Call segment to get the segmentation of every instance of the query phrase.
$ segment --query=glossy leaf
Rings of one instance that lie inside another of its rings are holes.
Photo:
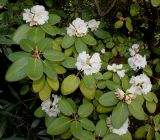
[[[95,38],[89,34],[86,35],[81,38],[83,42],[87,44],[92,46],[97,44],[97,42]]]
[[[30,40],[26,39],[22,39],[20,42],[20,48],[24,51],[28,52],[32,52],[36,46],[34,42]]]
[[[33,81],[32,86],[34,92],[39,92],[43,87],[45,83],[45,76],[42,76],[40,79],[36,80]]]
[[[25,68],[28,63],[28,58],[24,57],[14,62],[9,68],[6,73],[5,78],[7,81],[11,82],[18,81],[26,77],[27,76],[26,73]]]
[[[61,45],[63,46],[61,47],[65,49],[71,47],[74,43],[75,42],[75,38],[73,36],[65,35],[63,39]]]
[[[41,78],[43,74],[43,65],[41,59],[33,58],[29,58],[28,61],[28,63],[26,67],[26,73],[28,77],[32,80],[37,80]]]

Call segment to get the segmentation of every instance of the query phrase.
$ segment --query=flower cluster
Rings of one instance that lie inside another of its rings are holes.
[[[125,70],[121,69],[123,68],[123,65],[122,64],[116,65],[118,64],[111,64],[113,65],[108,65],[107,68],[108,70],[113,72],[117,73],[120,78],[124,77],[125,75]]]
[[[108,117],[106,121],[107,123],[108,129],[109,127],[110,132],[120,135],[123,135],[127,133],[128,131],[129,121],[128,117],[127,119],[124,123],[120,128],[114,128],[112,124],[111,116],[109,117]]]
[[[100,72],[99,71],[101,67],[101,61],[99,53],[94,53],[92,56],[92,57],[84,51],[80,53],[77,59],[77,60],[76,64],[75,64],[78,70],[84,71],[84,74],[88,75],[92,75],[94,73]]]
[[[42,110],[46,112],[48,116],[52,117],[56,117],[60,112],[60,110],[58,108],[58,103],[60,99],[57,95],[52,94],[53,102],[49,97],[47,100],[43,101],[41,105],[42,109]]]
[[[131,81],[130,79],[130,84],[133,86],[129,87],[131,88],[126,91],[133,94],[139,94],[137,95],[146,94],[151,91],[152,85],[150,80],[148,76],[144,74],[141,74],[137,76],[132,76]]]
[[[139,69],[144,68],[147,64],[146,57],[141,55],[137,52],[139,52],[139,45],[138,44],[134,44],[133,43],[132,48],[129,49],[130,55],[133,56],[128,59],[128,63],[133,70],[135,71]]]
[[[98,26],[99,28],[100,21],[96,21],[95,19],[89,20],[91,21],[86,22],[80,18],[76,18],[69,26],[68,28],[67,26],[67,34],[70,36],[75,36],[80,37],[85,36],[88,32],[89,30],[87,29],[91,29],[91,31],[93,31],[97,30]]]
[[[133,100],[136,98],[136,94],[128,93],[126,93],[122,90],[118,88],[115,93],[117,98],[120,100],[123,100],[125,103],[130,104],[132,101]]]
[[[42,25],[46,23],[47,22],[49,18],[48,13],[45,9],[44,6],[39,5],[35,5],[37,6],[34,6],[30,9],[24,9],[23,18],[23,20],[25,20],[27,24],[28,22],[30,26],[38,25]]]

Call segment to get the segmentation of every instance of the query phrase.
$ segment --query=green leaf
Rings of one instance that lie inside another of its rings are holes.
[[[22,86],[22,88],[20,89],[20,93],[21,95],[25,95],[29,92],[30,88],[30,85],[26,85]]]
[[[61,116],[62,117],[57,118],[49,125],[47,129],[47,133],[51,135],[57,135],[61,134],[65,132],[69,129],[71,121],[69,118]]]
[[[88,131],[84,130],[83,129],[80,133],[80,138],[79,136],[80,140],[95,140],[95,138],[94,134]]]
[[[5,78],[7,81],[11,82],[18,81],[26,77],[27,76],[26,73],[25,68],[28,63],[28,58],[26,57],[24,57],[14,62],[9,68],[6,73]]]
[[[77,52],[80,53],[83,51],[87,51],[88,50],[87,45],[83,42],[81,38],[76,38],[75,41],[75,47]]]
[[[113,73],[113,82],[114,82],[120,85],[121,84],[121,80],[117,73]]]
[[[108,71],[104,73],[103,76],[103,80],[108,80],[112,78],[112,72]]]
[[[48,23],[51,25],[55,25],[55,24],[60,22],[61,18],[61,17],[55,14],[49,14],[49,18]]]
[[[90,100],[94,99],[95,95],[96,87],[94,88],[87,88],[84,83],[83,80],[81,80],[80,85],[80,89],[85,98],[89,99]]]
[[[0,128],[0,139],[2,137],[5,132],[5,131],[7,127],[7,119],[6,118],[2,116],[0,119],[0,125],[1,123]]]
[[[41,59],[37,58],[29,58],[28,61],[28,63],[26,67],[26,73],[28,77],[32,80],[37,80],[41,78],[43,74],[43,65]]]
[[[61,47],[65,49],[70,47],[74,44],[75,40],[75,37],[67,35],[65,35],[63,39],[61,45],[63,46]]]
[[[122,87],[124,91],[128,91],[126,90],[129,89],[130,85],[128,76],[126,74],[122,79]]]
[[[37,108],[34,112],[34,116],[38,118],[46,117],[45,116],[45,112],[43,111],[41,106]]]
[[[156,65],[155,70],[158,74],[160,71],[160,62]]]
[[[94,131],[95,130],[95,126],[93,122],[86,118],[81,118],[80,120],[81,126],[85,129],[89,131]]]
[[[111,48],[113,48],[115,44],[111,41],[106,43],[106,47],[110,49]]]
[[[124,22],[120,20],[119,20],[115,22],[114,27],[116,29],[121,28],[123,26]]]
[[[96,136],[102,137],[106,134],[107,130],[107,128],[106,121],[104,119],[100,119],[97,123],[96,126],[96,128],[95,132]]]
[[[44,23],[46,24],[41,25],[41,27],[46,33],[50,35],[55,36],[55,35],[60,33],[60,29],[59,28],[55,26],[52,26],[48,23]]]
[[[117,104],[118,102],[117,98],[116,97],[114,92],[108,92],[104,94],[99,98],[99,103],[104,106],[112,106]]]
[[[106,84],[107,88],[113,91],[117,89],[118,88],[120,88],[120,85],[110,80],[106,80]]]
[[[120,140],[120,136],[116,134],[112,133],[108,133],[110,134],[106,134],[102,140]]]
[[[132,140],[132,135],[128,132],[125,134],[121,135],[121,140]]]
[[[147,109],[150,113],[154,113],[156,110],[157,105],[153,100],[152,102],[146,101],[146,105]]]
[[[50,86],[49,86],[47,81],[45,81],[45,83],[43,87],[39,92],[39,96],[42,101],[46,100],[50,97],[51,93],[52,90]]]
[[[160,133],[159,132],[155,132],[155,136],[156,140],[160,140]]]
[[[133,31],[133,27],[132,23],[126,20],[126,27],[128,30],[128,31],[132,32]]]
[[[51,117],[47,115],[45,117],[45,126],[47,127],[57,118],[55,117]]]
[[[61,52],[56,50],[50,49],[48,50],[46,50],[44,51],[44,55],[43,56],[47,59],[51,61],[55,61],[55,62],[59,61],[63,61],[65,58],[64,53]]]
[[[24,58],[28,58],[32,55],[31,54],[26,52],[21,51],[17,51],[19,52],[16,52],[9,54],[8,59],[13,62],[14,62],[20,59],[26,57]]]
[[[94,35],[101,39],[110,38],[111,37],[110,33],[105,31],[102,29],[96,29],[98,30],[94,31]]]
[[[30,40],[26,39],[22,39],[20,42],[20,48],[24,51],[28,52],[32,52],[36,46],[34,42]]]
[[[14,39],[12,40],[18,44],[19,44],[20,40],[26,38],[27,37],[27,33],[30,28],[27,24],[23,24],[25,25],[22,25],[19,27],[18,28],[15,32],[12,39]]]
[[[144,111],[142,107],[142,103],[141,105],[138,99],[137,101],[137,98],[131,102],[132,103],[128,105],[129,113],[130,111],[131,115],[133,115],[136,119],[141,120],[146,120],[147,116]]]
[[[44,50],[48,49],[52,49],[53,41],[51,38],[45,38],[43,39],[37,43],[37,47],[40,52],[44,52]]]
[[[80,81],[79,77],[75,76],[77,75],[72,74],[68,76],[63,80],[61,87],[61,92],[63,95],[67,95],[73,93],[78,87],[80,83]]]
[[[145,138],[146,132],[147,134],[145,127],[146,126],[142,126],[138,128],[135,133],[135,138],[140,139]]]
[[[95,38],[89,34],[86,35],[81,38],[83,42],[87,44],[92,46],[97,44],[97,42]]]
[[[80,122],[78,121],[75,121],[71,122],[71,127],[70,125],[71,132],[73,135],[75,137],[79,139],[80,138],[80,134],[82,130],[82,127]]]
[[[39,92],[43,87],[45,83],[45,76],[43,75],[40,79],[33,81],[32,86],[34,92]]]
[[[80,105],[78,109],[78,115],[83,118],[86,117],[88,117],[92,112],[94,108],[94,106],[90,103],[86,103],[81,105]]]
[[[61,99],[58,103],[58,107],[62,113],[66,115],[66,116],[70,116],[77,111],[72,107],[72,106],[69,101],[65,99]]]
[[[35,43],[39,42],[40,40],[44,39],[45,35],[45,32],[39,27],[34,27],[30,28],[30,29],[27,33],[27,39],[28,39],[34,42]]]
[[[123,103],[124,102],[119,102],[115,108],[113,109],[112,116],[112,123],[114,128],[119,128],[124,124],[127,119],[129,114],[127,104]],[[117,118],[118,115],[118,120]]]
[[[135,16],[139,13],[140,9],[140,7],[138,3],[135,3],[131,5],[130,14],[131,16]]]
[[[82,80],[83,80],[84,83],[87,88],[95,88],[96,86],[96,82],[93,75],[84,75]]]
[[[77,62],[76,58],[71,57],[67,57],[61,64],[65,67],[69,69],[71,69],[75,68],[76,60]]]
[[[55,69],[54,64],[53,64],[50,62],[46,60],[42,62],[44,63],[43,64],[44,72],[50,79],[55,80],[57,79],[57,75]]]
[[[152,6],[156,7],[160,6],[160,0],[151,0],[151,2]]]
[[[53,91],[57,92],[59,88],[59,80],[58,79],[54,80],[53,80],[48,77],[47,76],[47,81],[49,85],[52,89]]]

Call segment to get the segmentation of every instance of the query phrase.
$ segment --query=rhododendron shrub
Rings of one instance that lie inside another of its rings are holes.
[[[158,108],[159,106],[159,101],[158,97],[160,64],[159,55],[159,48],[151,48],[143,38],[143,34],[138,32],[134,35],[138,27],[135,27],[134,20],[142,14],[144,10],[144,4],[156,8],[160,5],[159,0],[143,1],[130,1],[130,12],[125,14],[117,12],[117,17],[115,17],[113,24],[109,25],[107,17],[102,16],[99,8],[93,13],[86,15],[81,13],[73,15],[64,23],[66,17],[60,12],[58,12],[47,3],[44,5],[33,5],[24,8],[21,14],[21,23],[11,38],[17,48],[6,56],[11,62],[11,64],[6,72],[5,77],[6,81],[18,83],[21,81],[28,90],[24,90],[25,94],[32,94],[38,98],[37,107],[34,111],[34,116],[43,121],[43,127],[45,127],[45,135],[49,135],[53,139],[59,138],[61,139],[84,140],[121,140],[144,139],[150,140],[153,139],[160,140],[160,117]],[[97,6],[101,3],[96,1],[93,5]],[[103,17],[96,16],[97,13]],[[147,26],[145,23],[140,26]],[[159,39],[157,42],[159,46]],[[113,6],[117,4],[113,3]]]

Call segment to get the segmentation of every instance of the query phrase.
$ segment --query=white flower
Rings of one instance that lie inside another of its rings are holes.
[[[124,91],[118,88],[115,93],[117,98],[120,100],[123,100],[125,96],[125,95]]]
[[[122,64],[117,65],[115,64],[111,64],[113,65],[108,65],[107,68],[108,70],[113,72],[117,73],[120,78],[124,77],[125,75],[125,70],[122,70],[123,66]]]
[[[127,90],[128,93],[137,94],[141,95],[142,94],[146,94],[151,91],[152,85],[150,80],[149,77],[144,74],[141,74],[137,76],[132,76],[132,77],[129,82],[131,85],[130,89]]]
[[[128,61],[128,63],[132,69],[136,71],[137,70],[143,68],[147,65],[146,57],[144,55],[144,57],[139,54],[135,54],[134,56],[129,58]]]
[[[106,48],[103,48],[99,51],[103,54],[106,52],[105,49]]]
[[[37,6],[33,6],[30,11],[30,9],[24,9],[23,18],[24,21],[25,19],[26,23],[30,23],[30,26],[37,25],[41,25],[45,24],[48,20],[49,18],[48,13],[43,6],[39,5],[35,5]]]
[[[92,57],[88,56],[90,55],[88,54],[84,51],[80,53],[77,59],[77,60],[76,64],[75,64],[78,70],[84,71],[84,74],[88,75],[92,75],[91,74],[99,72],[99,71],[101,67],[101,61],[99,53],[94,53]]]
[[[53,94],[52,96],[53,100],[52,102],[50,98],[49,98],[46,100],[42,102],[41,106],[43,111],[44,111],[49,115],[47,116],[53,117],[51,116],[56,117],[60,112],[60,110],[58,108],[58,102],[60,99],[58,96]]]
[[[123,135],[127,133],[129,124],[129,120],[127,117],[127,119],[121,127],[119,128],[118,129],[113,127],[111,119],[111,116],[107,118],[107,125],[109,128],[110,132],[120,135]]]
[[[133,56],[139,52],[139,44],[133,44],[131,48],[129,50],[131,56]]]
[[[100,23],[100,21],[95,21],[97,20],[93,19],[87,22],[88,29],[89,27],[91,30],[92,31],[98,30],[96,29],[99,27]]]
[[[81,37],[86,35],[88,31],[88,29],[87,24],[84,22],[85,21],[79,18],[76,18],[72,23],[72,25],[71,23],[67,29],[67,34],[70,36],[74,36]]]

